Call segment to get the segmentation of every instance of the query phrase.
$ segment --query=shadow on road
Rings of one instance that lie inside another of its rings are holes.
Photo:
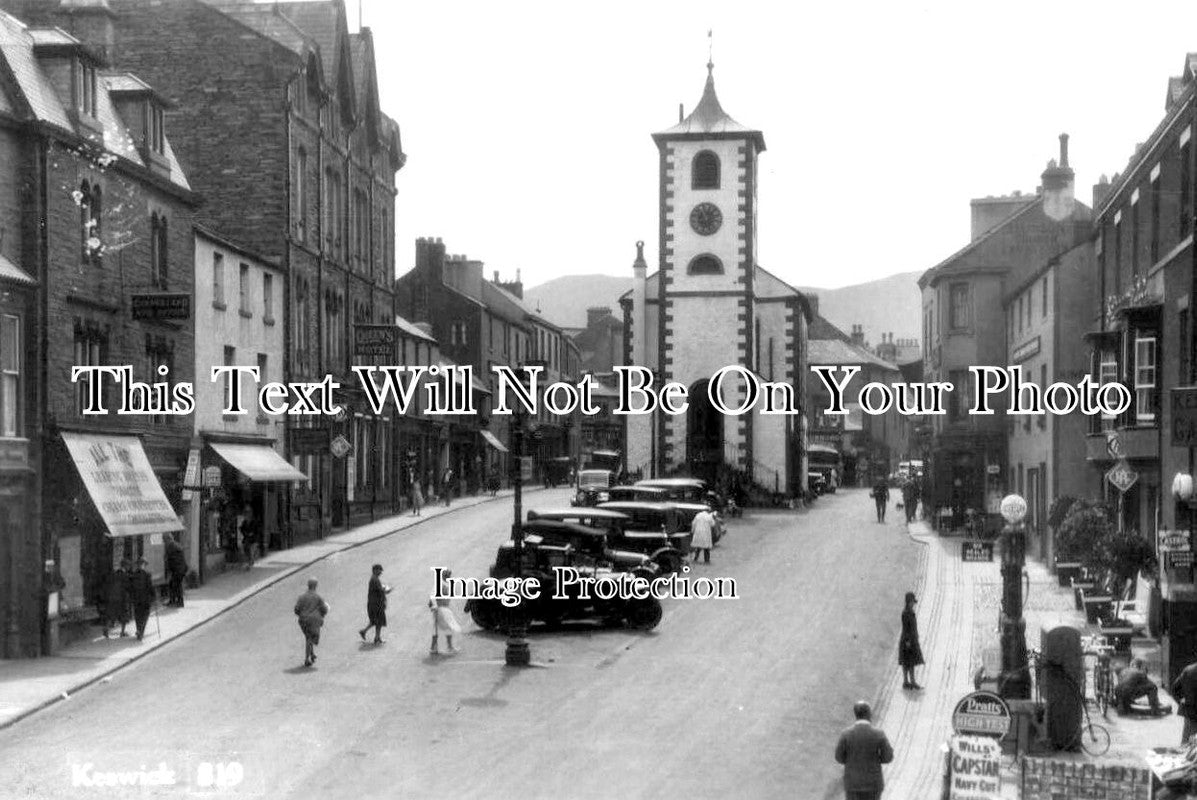
[[[508,668],[501,671],[499,679],[495,682],[487,693],[481,697],[464,698],[460,701],[461,705],[484,708],[506,707],[509,702],[496,696],[502,688],[506,686],[520,670],[519,668]]]

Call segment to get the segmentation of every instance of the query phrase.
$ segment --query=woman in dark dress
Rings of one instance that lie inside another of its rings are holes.
[[[360,638],[365,642],[367,633],[372,626],[375,630],[374,643],[378,644],[385,643],[381,638],[381,629],[387,625],[386,611],[387,601],[387,596],[391,591],[391,587],[382,583],[381,578],[383,567],[379,564],[374,564],[372,570],[372,576],[368,584],[367,605],[368,625],[359,631]]]
[[[923,689],[915,680],[914,673],[917,666],[925,663],[920,646],[917,627],[917,622],[914,606],[917,601],[914,592],[907,592],[905,596],[905,608],[901,615],[902,630],[899,645],[899,662],[903,671],[903,689]]]

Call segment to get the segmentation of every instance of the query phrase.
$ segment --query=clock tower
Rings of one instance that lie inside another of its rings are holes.
[[[688,387],[691,409],[686,415],[662,416],[657,427],[658,450],[665,465],[687,464],[693,473],[710,478],[720,463],[743,467],[752,463],[752,414],[721,415],[708,405],[706,381],[724,366],[737,364],[756,371],[755,322],[756,181],[758,156],[765,148],[763,134],[734,121],[722,108],[715,91],[712,63],[707,63],[708,75],[702,97],[692,112],[674,126],[652,135],[659,151],[659,267],[655,294],[659,302],[657,360],[660,381],[676,381]],[[740,400],[734,393],[723,400],[732,407]]]

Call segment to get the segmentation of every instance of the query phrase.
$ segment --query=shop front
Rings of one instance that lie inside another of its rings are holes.
[[[288,547],[293,539],[289,531],[287,508],[290,486],[296,482],[307,482],[307,476],[277,453],[272,442],[258,439],[230,441],[208,437],[202,456],[202,477],[204,497],[201,506],[200,537],[203,544],[203,576],[212,575],[235,563],[245,563],[247,556],[244,546],[245,534],[250,534],[260,554]]]
[[[52,591],[56,591],[56,603],[52,603],[49,624],[50,649],[87,634],[87,625],[96,620],[101,612],[104,587],[115,566],[124,558],[134,562],[144,557],[156,585],[164,582],[164,534],[177,535],[186,529],[178,511],[178,480],[172,481],[173,502],[168,497],[138,435],[63,432],[48,458],[58,467],[48,471],[46,483],[48,519],[55,534],[51,540]],[[159,465],[159,472],[170,472],[169,465]]]

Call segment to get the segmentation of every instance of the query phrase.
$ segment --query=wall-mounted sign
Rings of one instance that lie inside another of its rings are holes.
[[[293,428],[288,431],[290,449],[293,454],[303,454],[319,452],[325,452],[329,446],[329,431],[325,428]]]
[[[1191,550],[1191,541],[1190,532],[1183,530],[1170,530],[1160,529],[1157,534],[1158,548],[1160,552],[1182,552]]]
[[[221,486],[221,469],[217,465],[204,468],[202,475],[202,486],[205,488],[215,488]]]
[[[1175,388],[1171,390],[1172,425],[1171,440],[1172,446],[1193,448],[1197,446],[1197,388]]]
[[[1018,363],[1027,359],[1039,353],[1041,348],[1041,338],[1037,336],[1017,346],[1013,351],[1011,357],[1013,363]]]
[[[992,562],[994,557],[994,545],[992,542],[970,541],[965,541],[961,543],[961,558],[962,562],[970,563],[979,562]]]
[[[139,294],[131,296],[131,315],[134,320],[186,320],[191,318],[191,295],[184,293],[160,293],[158,294]]]
[[[355,324],[354,329],[354,356],[383,357],[394,360],[397,352],[398,338],[398,328],[393,325],[367,324]]]

